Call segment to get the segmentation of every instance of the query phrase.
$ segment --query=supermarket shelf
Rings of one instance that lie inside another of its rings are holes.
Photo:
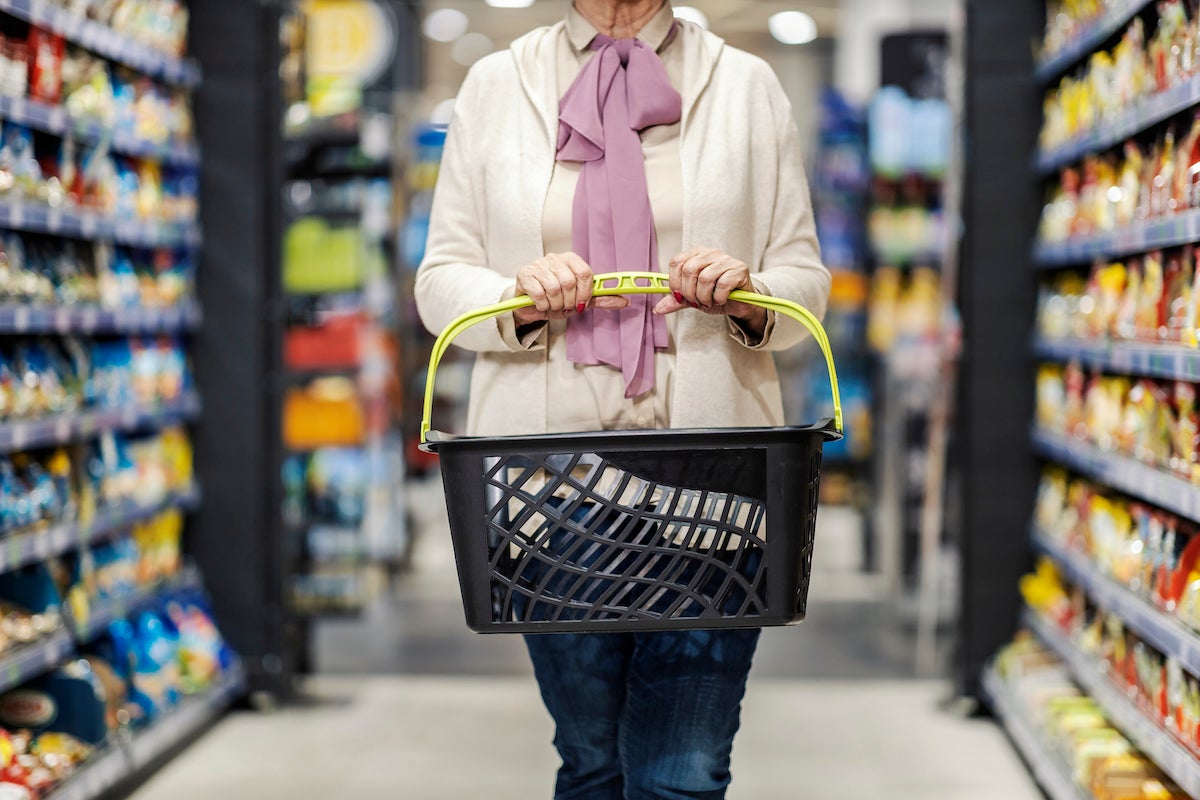
[[[128,749],[130,768],[133,773],[140,771],[202,729],[245,692],[245,677],[241,664],[235,664],[222,678],[218,685],[203,694],[184,699],[179,706],[154,725],[134,735]]]
[[[1093,445],[1035,427],[1032,433],[1034,448],[1043,457],[1072,468],[1099,482],[1157,505],[1194,521],[1200,521],[1200,487],[1170,473],[1147,465],[1125,456],[1105,451]]]
[[[1104,665],[1081,651],[1050,623],[1031,611],[1025,613],[1025,624],[1066,663],[1075,678],[1084,690],[1099,704],[1108,720],[1152,760],[1186,792],[1193,797],[1200,797],[1200,759],[1193,755],[1168,732],[1151,719],[1122,691],[1111,680]]]
[[[1065,72],[1074,64],[1089,55],[1128,23],[1136,15],[1153,0],[1126,0],[1113,3],[1111,8],[1101,16],[1099,20],[1060,51],[1050,56],[1038,60],[1035,67],[1035,77],[1039,82],[1047,83]]]
[[[1043,268],[1051,268],[1138,253],[1157,248],[1177,246],[1200,240],[1200,209],[1191,209],[1165,218],[1139,223],[1116,231],[1085,237],[1078,237],[1061,242],[1039,242],[1035,245],[1033,258],[1036,265]]]
[[[63,661],[74,649],[74,643],[69,632],[62,630],[38,642],[23,646],[11,653],[0,657],[0,691],[5,691],[40,675]]]
[[[1111,372],[1189,381],[1200,381],[1200,349],[1176,345],[1135,342],[1114,342],[1106,340],[1065,339],[1037,339],[1034,344],[1034,353],[1038,358],[1054,361],[1079,360],[1083,365]]]
[[[137,219],[127,219],[24,202],[2,201],[0,205],[0,228],[92,240],[111,240],[117,243],[142,248],[169,247],[173,248],[194,247],[200,243],[200,231],[197,224],[149,222]]]
[[[1015,746],[1029,766],[1035,778],[1051,800],[1094,800],[1093,796],[1080,787],[1073,781],[1067,764],[1049,749],[1003,681],[990,666],[983,672],[982,687],[990,706],[1002,724]]]
[[[167,425],[194,419],[199,414],[200,404],[198,395],[191,393],[175,403],[156,405],[143,405],[119,409],[78,412],[35,420],[0,423],[0,453],[57,445],[109,431],[133,431],[146,427]]]
[[[0,304],[0,334],[59,333],[81,333],[85,334],[104,333],[171,333],[197,330],[202,320],[201,306],[195,301],[187,301],[174,307],[158,308],[141,307],[121,309],[104,309],[92,306],[36,306],[16,304]]]
[[[0,118],[41,131],[60,136],[74,136],[93,144],[106,143],[112,150],[131,156],[150,159],[185,166],[196,166],[199,162],[199,150],[194,144],[161,144],[124,132],[115,131],[112,127],[98,122],[72,118],[64,106],[45,103],[32,98],[0,95]]]
[[[200,493],[198,486],[193,486],[179,492],[173,493],[159,502],[146,504],[131,503],[119,508],[101,511],[91,523],[84,525],[76,521],[54,525],[47,529],[37,529],[12,534],[0,540],[0,573],[12,571],[28,564],[37,563],[104,539],[157,516],[168,509],[194,510],[199,507]]]
[[[130,774],[127,754],[118,745],[113,744],[94,755],[59,787],[44,796],[44,800],[92,800],[103,796]]]
[[[234,666],[215,687],[200,695],[185,699],[178,707],[152,726],[135,734],[128,743],[115,743],[93,757],[59,787],[46,796],[43,800],[94,800],[153,764],[156,760],[202,730],[244,693],[246,684],[244,672],[240,664]]]
[[[1177,619],[1165,613],[1099,571],[1084,555],[1071,551],[1055,542],[1043,532],[1035,529],[1032,537],[1035,548],[1052,559],[1071,582],[1081,587],[1099,606],[1121,618],[1130,630],[1161,652],[1176,659],[1184,669],[1195,675],[1200,675],[1200,633],[1190,629]]]
[[[1043,174],[1051,174],[1061,168],[1079,160],[1086,155],[1099,152],[1120,144],[1134,135],[1200,103],[1200,75],[1165,91],[1154,94],[1137,101],[1115,119],[1075,137],[1063,144],[1048,150],[1039,150],[1035,160],[1036,169]]]
[[[27,22],[61,34],[68,40],[106,58],[121,63],[168,82],[190,87],[198,85],[201,77],[199,67],[193,60],[170,57],[143,43],[96,22],[69,13],[48,0],[0,0],[0,10]]]
[[[125,618],[147,606],[154,604],[164,595],[184,590],[201,588],[202,584],[199,572],[192,568],[185,568],[180,574],[155,586],[134,593],[128,596],[97,603],[92,607],[86,620],[75,622],[74,627],[75,640],[81,644],[86,644],[104,633],[112,622]]]

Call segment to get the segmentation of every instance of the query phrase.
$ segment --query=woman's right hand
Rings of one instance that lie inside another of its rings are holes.
[[[516,276],[516,296],[527,295],[535,302],[533,306],[518,309],[513,312],[517,325],[524,325],[551,319],[562,319],[576,313],[581,313],[590,305],[600,308],[619,309],[628,306],[629,300],[623,297],[613,296],[592,298],[593,274],[591,267],[577,254],[569,252],[561,254],[549,254],[520,269]]]

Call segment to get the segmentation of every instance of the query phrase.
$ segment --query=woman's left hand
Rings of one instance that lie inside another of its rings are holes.
[[[690,307],[712,314],[727,315],[740,320],[754,332],[761,334],[765,327],[767,315],[766,310],[754,305],[728,300],[734,290],[757,292],[750,278],[749,268],[742,262],[717,249],[700,247],[676,255],[669,263],[669,279],[672,295],[664,298],[655,306],[654,313],[665,315]]]

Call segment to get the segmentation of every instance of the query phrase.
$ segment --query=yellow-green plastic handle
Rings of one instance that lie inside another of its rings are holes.
[[[521,296],[467,313],[452,321],[437,338],[433,347],[428,368],[421,428],[421,443],[425,444],[430,429],[436,372],[442,358],[454,339],[468,328],[496,317],[535,304],[529,296]],[[826,333],[818,319],[807,309],[792,301],[740,290],[731,293],[729,299],[761,307],[790,317],[806,328],[820,347],[826,361],[834,408],[834,422],[837,432],[843,433],[843,418],[836,369]],[[593,297],[645,294],[667,294],[671,292],[668,275],[662,273],[642,272],[621,272],[594,276]]]

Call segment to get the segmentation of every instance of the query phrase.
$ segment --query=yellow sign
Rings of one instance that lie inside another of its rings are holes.
[[[355,79],[360,86],[374,81],[389,64],[396,42],[395,23],[387,10],[372,0],[309,0],[303,6],[307,19],[307,70],[310,78],[338,77]]]

